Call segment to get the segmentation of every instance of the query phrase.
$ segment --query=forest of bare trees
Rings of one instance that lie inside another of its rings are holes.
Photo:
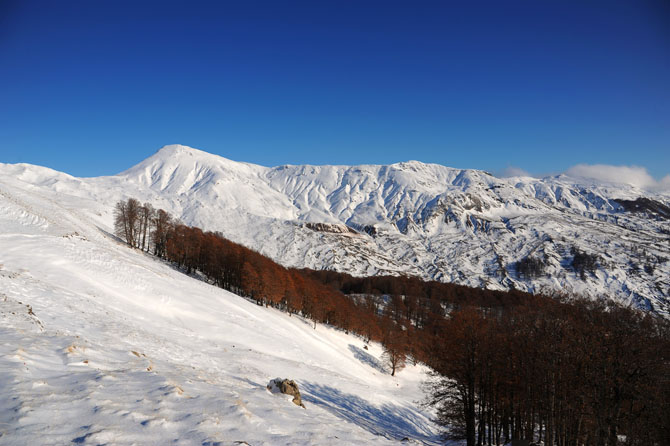
[[[666,321],[615,305],[582,300],[569,302],[538,300],[508,310],[472,308],[459,309],[442,321],[438,336],[426,346],[427,362],[436,372],[431,385],[431,403],[439,409],[440,420],[451,427],[452,437],[466,439],[468,445],[499,444],[510,438],[522,438],[548,445],[653,445],[670,444],[670,356],[670,334]]]
[[[115,206],[115,234],[135,248],[149,252],[176,265],[188,274],[198,272],[214,285],[248,297],[259,303],[310,319],[315,323],[326,323],[371,340],[381,341],[390,374],[398,373],[408,361],[422,361],[434,371],[426,387],[430,396],[425,403],[434,406],[448,438],[465,439],[468,446],[505,444],[512,439],[525,439],[554,446],[670,445],[670,324],[662,318],[601,300],[592,301],[562,297],[536,296],[514,290],[502,292],[421,280],[417,278],[384,276],[360,278],[330,271],[297,270],[284,267],[254,251],[225,239],[223,235],[180,224],[166,212],[130,199]]]

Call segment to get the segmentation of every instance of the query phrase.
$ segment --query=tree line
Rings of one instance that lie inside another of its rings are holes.
[[[365,341],[380,341],[384,348],[384,357],[393,375],[409,361],[426,363],[435,373],[427,386],[429,397],[425,403],[434,406],[449,438],[466,440],[467,446],[503,444],[514,438],[561,446],[670,445],[670,326],[666,320],[609,302],[532,295],[515,290],[503,292],[428,281],[406,276],[355,277],[338,272],[285,268],[258,253],[224,238],[221,234],[183,225],[164,212],[130,199],[115,206],[115,233],[130,245],[172,262],[187,273],[199,272],[213,284],[266,305],[311,319],[315,323],[326,323],[363,337]]]
[[[348,298],[342,293],[306,275],[302,271],[284,267],[257,252],[226,239],[221,233],[204,231],[199,228],[187,226],[176,220],[167,212],[161,209],[156,210],[148,203],[143,204],[133,198],[116,203],[114,214],[115,234],[133,248],[140,249],[173,263],[187,274],[200,273],[212,284],[254,300],[260,305],[272,306],[292,314],[298,313],[316,323],[326,323],[360,334],[368,339],[381,340],[381,331],[371,307]]]

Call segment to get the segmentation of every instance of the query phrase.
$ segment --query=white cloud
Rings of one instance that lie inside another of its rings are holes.
[[[666,175],[662,180],[658,181],[651,176],[644,167],[636,166],[619,166],[599,164],[595,165],[579,164],[568,169],[565,173],[570,176],[587,178],[605,182],[618,183],[622,183],[646,189],[657,190],[670,190],[670,175]]]
[[[519,167],[513,166],[509,166],[504,169],[500,171],[498,171],[496,176],[500,178],[517,177],[535,177],[531,173]]]

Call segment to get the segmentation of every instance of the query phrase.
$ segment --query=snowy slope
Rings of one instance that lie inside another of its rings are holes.
[[[80,179],[31,165],[0,165],[0,173],[24,181],[39,188],[80,197],[92,205],[81,210],[102,225],[108,225],[112,205],[117,199],[133,196],[168,210],[188,224],[219,232],[288,266],[327,268],[359,275],[407,273],[441,281],[500,289],[578,293],[596,297],[607,296],[666,315],[670,314],[670,220],[626,210],[617,200],[635,200],[642,196],[669,205],[669,193],[654,193],[623,184],[599,184],[589,180],[560,176],[541,179],[519,177],[500,179],[481,171],[456,169],[413,161],[385,166],[282,166],[271,168],[236,162],[184,146],[168,146],[118,176]],[[597,270],[582,277],[571,266],[574,250],[599,257]],[[545,273],[533,278],[521,277],[516,270],[516,262],[530,256],[546,263]]]
[[[124,178],[82,180],[35,166],[3,166],[0,189],[0,445],[130,444],[231,445],[396,444],[404,438],[424,444],[438,444],[437,428],[415,402],[421,399],[420,383],[425,379],[424,368],[410,366],[392,378],[380,362],[381,348],[376,344],[365,350],[362,340],[320,325],[315,330],[309,322],[253,303],[178,272],[168,265],[128,248],[109,235],[111,219],[107,209],[110,185],[123,190]],[[289,399],[270,393],[265,386],[275,377],[296,379],[301,389],[306,410],[292,404]],[[270,193],[263,186],[242,183],[241,188]],[[181,201],[164,199],[176,209]],[[156,198],[149,189],[143,191],[145,198]],[[253,176],[263,171],[250,165]],[[212,179],[219,173],[211,168]]]

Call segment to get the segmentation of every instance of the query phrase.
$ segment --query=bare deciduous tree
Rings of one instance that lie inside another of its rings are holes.
[[[140,215],[141,203],[136,199],[130,198],[126,201],[120,201],[116,203],[114,214],[114,222],[115,234],[126,241],[131,247],[138,247],[138,233],[140,229]]]
[[[150,236],[154,246],[154,255],[164,258],[168,234],[172,224],[172,216],[161,208],[154,213],[152,220],[152,229]]]

